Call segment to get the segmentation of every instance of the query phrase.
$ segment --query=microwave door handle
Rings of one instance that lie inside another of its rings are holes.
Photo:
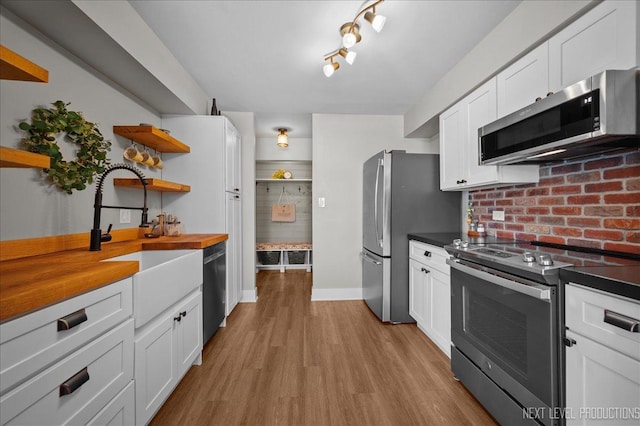
[[[547,301],[551,300],[551,291],[547,286],[541,285],[518,277],[514,277],[508,274],[500,272],[490,273],[472,266],[466,264],[462,264],[460,260],[455,259],[447,259],[446,263],[456,270],[486,281],[491,283],[534,298]],[[513,277],[512,279],[504,278],[506,277]]]

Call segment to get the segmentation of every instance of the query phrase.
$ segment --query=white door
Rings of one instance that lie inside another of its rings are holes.
[[[639,42],[636,30],[639,3],[635,1],[617,1],[607,0],[588,12],[551,39],[549,41],[550,86],[554,92],[607,69],[629,69],[638,65]]]
[[[497,76],[497,117],[500,118],[527,106],[534,103],[537,97],[545,97],[549,90],[549,72],[548,43],[545,42],[522,58],[501,72]]]
[[[465,98],[464,103],[464,107],[466,111],[466,134],[461,139],[466,142],[462,150],[466,155],[465,164],[467,180],[465,186],[475,185],[494,182],[498,180],[498,166],[479,166],[479,152],[478,129],[496,119],[496,79],[492,78]]]
[[[630,357],[568,330],[566,334],[569,339],[573,339],[576,343],[572,346],[566,348],[566,400],[569,418],[566,425],[638,425],[638,407],[640,407],[640,361]],[[620,411],[605,410],[608,406],[620,409]],[[627,416],[622,414],[622,408],[627,410]],[[635,414],[629,417],[628,413]]]
[[[240,195],[231,193],[227,193],[226,207],[227,209],[227,233],[229,236],[227,243],[227,296],[226,315],[228,316],[233,310],[241,298],[242,280],[242,243],[241,218],[242,212]]]

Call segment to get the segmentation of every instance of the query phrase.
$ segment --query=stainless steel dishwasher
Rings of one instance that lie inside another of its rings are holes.
[[[222,242],[205,248],[203,252],[203,345],[207,343],[216,332],[223,321],[225,317],[226,289],[226,242]]]

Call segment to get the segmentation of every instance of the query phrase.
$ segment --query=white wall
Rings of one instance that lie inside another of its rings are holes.
[[[256,160],[301,161],[310,161],[312,158],[312,139],[306,138],[293,138],[289,137],[289,146],[285,148],[278,147],[276,143],[276,134],[271,138],[256,138]]]
[[[420,153],[438,153],[438,139],[407,139],[403,137],[403,116],[345,115],[314,114],[312,118],[313,140],[313,260],[313,300],[362,298],[361,265],[359,254],[362,248],[362,163],[381,150],[403,150]],[[326,207],[318,208],[318,197],[326,198]]]
[[[68,109],[82,112],[85,118],[96,123],[105,138],[113,141],[109,157],[112,163],[123,162],[122,151],[131,143],[127,139],[113,134],[112,126],[145,122],[160,125],[160,117],[156,112],[134,100],[111,82],[47,39],[5,9],[0,9],[0,43],[10,49],[40,65],[49,71],[49,84],[1,80],[0,85],[0,144],[17,149],[24,133],[17,128],[19,122],[30,118],[32,109],[41,106],[50,107],[52,102],[59,100],[72,103]],[[92,227],[95,185],[69,195],[46,183],[39,169],[1,168],[0,173],[0,240],[8,240],[88,232]],[[109,175],[104,185],[104,204],[113,205],[141,206],[143,198],[140,190],[120,188],[116,190],[111,184],[113,177],[135,177],[128,172],[116,171]],[[115,229],[135,227],[140,224],[140,212],[132,211],[130,224],[119,224],[119,214],[117,210],[103,210],[102,229],[106,229],[110,222]],[[150,191],[148,203],[150,208],[149,217],[153,219],[161,210],[161,198],[159,193]],[[76,157],[73,145],[64,141],[61,134],[58,140],[66,160],[72,160]],[[140,168],[147,177],[161,177],[161,172],[142,165]]]

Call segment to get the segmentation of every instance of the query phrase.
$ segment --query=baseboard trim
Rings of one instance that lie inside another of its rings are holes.
[[[363,290],[360,286],[359,288],[342,288],[324,289],[320,289],[312,288],[311,301],[329,301],[352,300],[363,300]]]
[[[257,302],[257,294],[256,289],[251,289],[253,290],[244,290],[243,289],[241,298],[240,303],[253,303]]]

